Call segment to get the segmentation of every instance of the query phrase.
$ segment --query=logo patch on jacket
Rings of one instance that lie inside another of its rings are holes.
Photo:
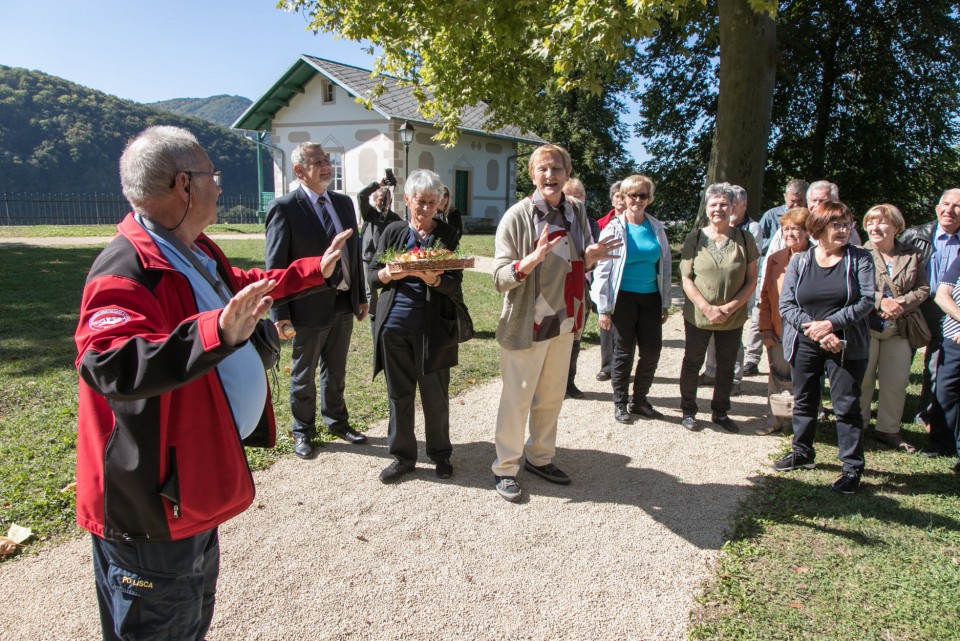
[[[88,322],[89,328],[94,331],[101,330],[117,326],[125,323],[129,321],[130,317],[128,313],[120,309],[114,308],[100,310],[93,314]]]

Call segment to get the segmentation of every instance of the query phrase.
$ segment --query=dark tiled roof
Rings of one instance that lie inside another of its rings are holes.
[[[401,86],[398,79],[385,75],[372,78],[370,70],[360,68],[302,54],[298,60],[260,99],[256,101],[238,118],[233,127],[238,129],[268,131],[272,128],[272,121],[278,111],[289,104],[289,100],[297,93],[303,93],[305,84],[319,72],[353,95],[370,98],[373,109],[387,119],[406,120],[432,125],[419,112],[412,86]],[[460,131],[537,144],[546,142],[533,133],[523,133],[517,126],[504,126],[492,131],[486,129],[486,105],[482,103],[463,110]],[[380,97],[372,98],[381,83],[386,87]]]

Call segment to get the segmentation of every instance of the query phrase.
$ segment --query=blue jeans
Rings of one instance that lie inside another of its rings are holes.
[[[92,534],[94,571],[103,639],[107,641],[202,641],[212,620],[219,567],[219,545],[217,527],[186,539],[153,543],[108,541]]]

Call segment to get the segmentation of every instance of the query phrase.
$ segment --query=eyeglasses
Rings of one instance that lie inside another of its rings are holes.
[[[207,172],[187,170],[178,170],[177,173],[184,173],[191,177],[194,175],[204,175],[211,176],[214,183],[217,187],[222,187],[222,171],[218,170],[214,170],[213,172]],[[172,189],[176,183],[176,173],[171,181],[170,188]]]
[[[222,185],[222,171],[218,170],[214,170],[213,172],[189,171],[183,171],[192,177],[194,175],[202,175],[211,176],[216,186],[221,187]]]
[[[829,224],[836,231],[841,231],[846,230],[853,229],[855,225],[852,221],[835,221]]]
[[[646,200],[650,197],[649,193],[644,192],[642,193],[636,193],[626,194],[627,197],[633,200]]]

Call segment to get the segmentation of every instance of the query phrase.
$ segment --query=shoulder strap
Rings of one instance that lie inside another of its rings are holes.
[[[183,257],[187,259],[212,287],[225,305],[230,302],[230,296],[225,295],[226,286],[217,275],[217,278],[201,263],[192,250],[186,247],[172,232],[146,216],[141,215],[141,220],[146,228],[173,246]]]

